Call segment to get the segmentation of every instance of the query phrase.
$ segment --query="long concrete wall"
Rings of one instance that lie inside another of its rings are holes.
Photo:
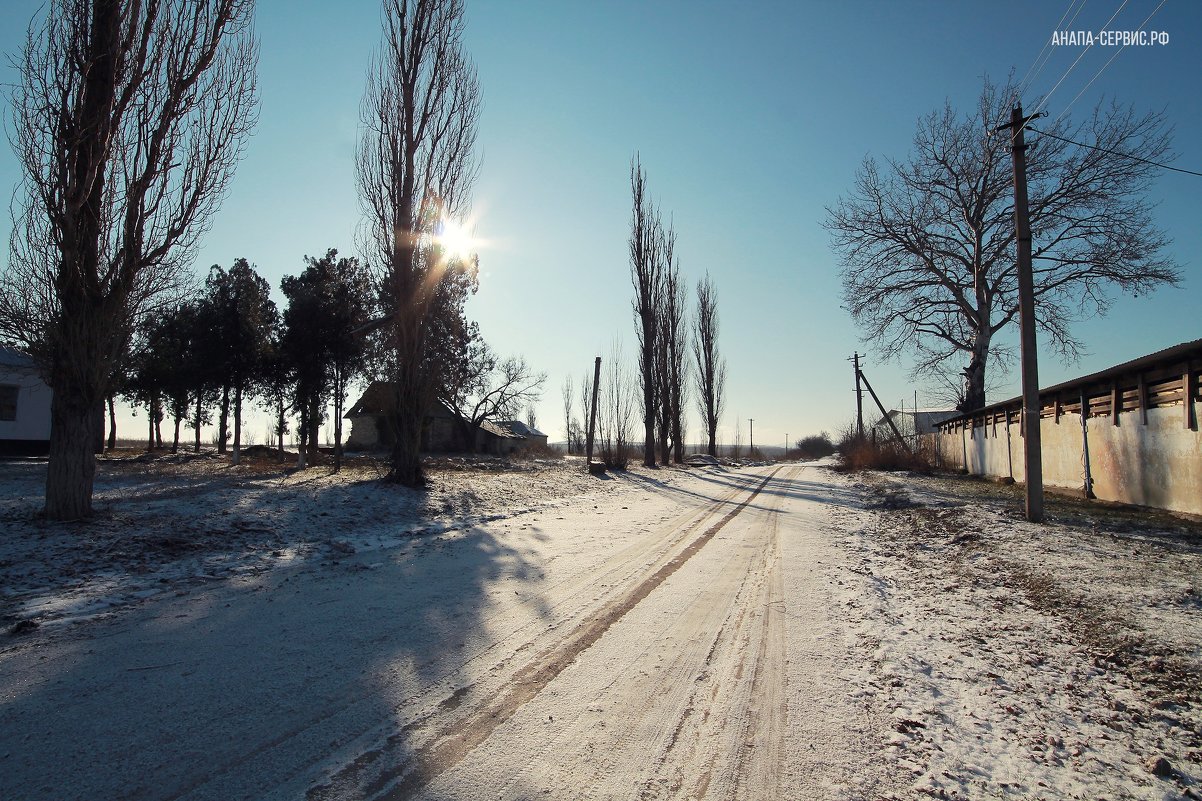
[[[1202,516],[1202,431],[1184,426],[1182,407],[1178,405],[1147,409],[1146,425],[1137,414],[1089,416],[1083,432],[1080,413],[1062,413],[1059,418],[1043,417],[1040,422],[1044,485],[1085,492],[1087,456],[1092,493],[1098,499],[1159,508]],[[972,474],[1024,481],[1023,444],[1018,413],[1012,413],[1009,419],[925,436],[936,452],[939,466],[951,469],[963,469]]]

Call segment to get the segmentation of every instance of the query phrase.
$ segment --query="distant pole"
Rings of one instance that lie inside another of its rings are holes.
[[[995,130],[1011,129],[1011,135],[1015,202],[1014,215],[1017,241],[1021,368],[1023,408],[1024,457],[1027,519],[1033,522],[1042,522],[1044,515],[1043,483],[1041,453],[1040,412],[1032,266],[1032,236],[1030,231],[1026,171],[1024,127],[1039,114],[1024,119],[1020,105],[1012,110],[1011,122]]]
[[[754,419],[749,418],[750,438],[750,451],[753,452],[754,450]]]
[[[786,431],[785,441],[784,454],[783,458],[787,459],[789,450],[789,437]]]
[[[586,442],[586,470],[591,470],[594,435],[596,420],[598,398],[599,382],[601,366],[601,357],[595,357],[595,365],[591,407]]]
[[[857,413],[857,436],[861,441],[864,437],[864,432],[862,408],[863,402],[863,392],[861,386],[861,375],[858,351],[853,356],[854,369],[855,373]]]

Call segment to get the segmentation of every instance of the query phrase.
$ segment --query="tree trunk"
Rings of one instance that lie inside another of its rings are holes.
[[[964,396],[960,405],[960,412],[970,412],[983,408],[986,404],[986,393],[985,384],[989,342],[979,335],[975,342],[972,356],[968,365],[963,370],[965,381]]]
[[[199,453],[201,449],[202,404],[202,390],[196,391],[196,406],[194,424],[194,452]]]
[[[116,441],[115,395],[111,392],[107,398],[109,422],[108,441],[107,448],[111,451],[115,449]]]
[[[154,409],[154,400],[147,402],[148,428],[148,437],[147,452],[153,452],[155,445],[155,432]]]
[[[306,459],[309,431],[308,420],[308,407],[307,403],[302,402],[299,407],[298,432],[298,450],[297,469],[302,470],[306,468],[307,464]]]
[[[174,425],[173,440],[171,450],[173,454],[178,453],[180,438],[180,431],[182,418],[179,416],[174,417]]]
[[[683,438],[683,433],[681,429],[681,416],[683,412],[679,408],[679,399],[677,399],[674,414],[672,426],[673,452],[673,461],[678,464],[683,462],[683,451],[684,447]]]
[[[154,434],[155,448],[163,449],[163,442],[161,432],[161,422],[163,418],[163,411],[161,398],[156,397],[153,402]]]
[[[218,452],[224,454],[227,449],[226,445],[228,437],[228,416],[230,403],[229,390],[229,386],[225,384],[222,388],[222,396],[220,406],[218,448]]]
[[[707,454],[713,457],[717,457],[716,438],[716,426],[710,426],[707,431],[708,437]]]
[[[320,398],[316,395],[311,399],[308,420],[309,431],[307,439],[309,452],[309,459],[316,465],[319,461],[319,442],[321,418],[320,409]]]
[[[52,520],[69,521],[87,518],[92,514],[91,502],[95,475],[95,461],[94,448],[97,434],[95,430],[96,410],[86,399],[73,398],[69,388],[59,388],[52,394],[51,415],[52,420],[49,461],[47,473],[45,516]]]
[[[644,341],[642,349],[643,379],[644,437],[643,460],[645,467],[656,467],[655,446],[656,442],[655,421],[656,416],[655,409],[654,325],[643,322]]]
[[[421,438],[424,419],[427,409],[423,407],[416,381],[408,376],[399,376],[393,386],[394,411],[390,417],[395,436],[392,454],[392,462],[388,480],[408,487],[419,488],[425,486],[425,477],[421,467]]]
[[[341,469],[342,453],[341,430],[341,412],[343,392],[343,384],[337,366],[334,372],[333,390],[334,412],[334,430],[335,440],[333,473],[339,473]]]
[[[240,383],[235,387],[234,400],[234,432],[232,456],[231,461],[233,465],[238,465],[240,461],[241,410],[242,396],[242,388]]]
[[[277,400],[277,422],[278,450],[281,457],[283,456],[285,451],[284,446],[284,434],[285,412],[284,405],[282,400]]]

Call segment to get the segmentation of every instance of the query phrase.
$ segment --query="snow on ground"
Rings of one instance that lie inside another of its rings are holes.
[[[964,478],[865,475],[846,479],[874,502],[864,509],[842,506],[833,519],[833,532],[854,559],[844,576],[850,642],[864,654],[860,678],[864,702],[890,713],[893,731],[885,746],[890,758],[912,775],[912,792],[942,798],[1065,798],[1150,799],[1199,798],[1202,761],[1202,526],[1144,510],[1121,510],[1049,496],[1046,526],[1030,524],[1022,514],[1021,489]]]
[[[421,492],[381,484],[384,467],[375,459],[351,457],[339,476],[324,466],[297,472],[271,460],[245,459],[238,468],[213,452],[195,454],[126,456],[99,459],[94,498],[96,518],[85,525],[48,522],[40,518],[46,470],[45,460],[0,461],[0,580],[0,626],[7,629],[81,622],[165,593],[184,593],[187,587],[233,576],[254,575],[298,561],[341,559],[358,552],[394,548],[418,536],[462,529],[532,511],[603,496],[617,488],[614,482],[590,480],[578,467],[579,460],[443,458],[430,462],[430,490]]]
[[[101,460],[97,481],[97,519],[86,525],[50,524],[38,518],[45,463],[0,461],[0,624],[0,654],[11,672],[1,710],[30,729],[4,747],[15,776],[37,776],[39,757],[65,747],[60,718],[110,741],[106,712],[147,698],[146,722],[114,746],[140,781],[151,773],[186,797],[231,797],[222,789],[278,781],[275,797],[355,797],[355,784],[427,750],[443,776],[437,797],[473,797],[525,748],[542,756],[496,795],[522,799],[568,775],[590,775],[589,797],[636,797],[606,776],[645,776],[638,797],[708,797],[798,781],[829,798],[1181,799],[1202,796],[1202,525],[1148,512],[1049,497],[1046,526],[1023,520],[1020,489],[957,477],[835,473],[823,467],[787,468],[769,485],[770,468],[634,471],[613,481],[587,477],[577,461],[440,460],[425,493],[382,485],[378,463],[356,459],[337,477],[322,467],[300,472],[252,459],[240,467],[203,455]],[[121,790],[122,776],[96,777],[85,748],[62,788]],[[154,762],[161,738],[212,763],[211,778],[186,761]],[[236,741],[211,737],[244,708]],[[768,489],[742,512],[730,506],[759,485]],[[692,538],[719,519],[730,524],[710,541]],[[720,746],[735,767],[716,769],[711,750]],[[442,742],[464,751],[448,763]]]

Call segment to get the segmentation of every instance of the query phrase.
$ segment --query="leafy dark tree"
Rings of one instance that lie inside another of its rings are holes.
[[[312,321],[320,318],[322,311],[322,286],[319,276],[307,269],[299,276],[285,276],[280,285],[288,303],[283,315],[283,326],[280,338],[281,353],[291,369],[292,405],[298,416],[298,466],[303,468],[309,460],[316,461],[318,450],[318,432],[324,416],[323,399],[329,395],[329,368],[323,357],[323,333],[319,326],[312,325]]]
[[[244,258],[239,258],[228,271],[217,265],[212,266],[206,285],[206,300],[214,315],[215,327],[209,344],[214,350],[209,354],[216,369],[221,390],[221,408],[218,450],[224,452],[228,433],[227,426],[228,412],[232,405],[234,419],[232,463],[236,465],[240,459],[242,410],[244,397],[251,392],[258,379],[267,355],[271,335],[277,323],[278,313],[270,295],[270,286]]]
[[[283,340],[283,326],[279,325],[272,333],[259,375],[258,388],[256,394],[273,419],[272,434],[276,439],[279,455],[284,456],[284,438],[289,433],[288,414],[291,409],[295,392],[296,374],[295,366],[288,357]]]
[[[987,366],[991,357],[1004,364],[1014,356],[996,337],[1015,320],[1018,310],[1010,138],[994,128],[1009,121],[1015,86],[996,86],[986,80],[976,109],[963,117],[949,105],[919,120],[910,160],[879,163],[868,157],[858,173],[854,190],[828,211],[826,225],[842,258],[843,300],[866,337],[884,357],[916,356],[915,374],[937,373],[963,363],[964,410],[980,409],[986,402]],[[1177,266],[1162,253],[1168,238],[1154,225],[1147,194],[1158,169],[1147,162],[1170,159],[1171,134],[1162,113],[1138,114],[1130,108],[1100,104],[1086,120],[1074,125],[1066,119],[1049,124],[1047,137],[1033,131],[1027,138],[1027,169],[1037,326],[1066,361],[1075,360],[1082,344],[1070,333],[1073,321],[1108,310],[1111,289],[1138,295],[1180,280]],[[1077,140],[1097,148],[1081,148],[1064,140]]]
[[[306,291],[311,315],[304,322],[311,330],[308,335],[312,348],[304,357],[320,361],[326,372],[324,384],[332,396],[335,440],[335,472],[340,470],[342,458],[342,419],[349,383],[364,371],[367,363],[367,340],[365,330],[372,319],[373,301],[373,288],[370,278],[356,258],[338,258],[336,249],[329,249],[321,259],[305,256],[308,267],[298,279],[309,286]],[[309,440],[311,449],[316,444],[314,422],[321,424],[317,415],[311,414]]]
[[[721,357],[718,346],[719,324],[716,294],[708,274],[698,284],[696,293],[697,303],[696,315],[694,319],[692,346],[694,360],[698,407],[708,439],[707,451],[710,456],[717,456],[717,430],[725,403],[726,361]]]
[[[12,143],[24,175],[15,200],[10,257],[0,285],[0,335],[21,344],[35,357],[53,390],[50,462],[47,474],[45,513],[50,519],[71,520],[90,516],[100,407],[110,393],[109,383],[137,319],[177,296],[198,239],[222,199],[255,120],[257,48],[252,31],[253,0],[49,0],[44,17],[33,21],[16,64],[17,80],[12,96]]]
[[[363,139],[356,158],[360,201],[367,216],[365,252],[378,273],[385,324],[380,330],[389,353],[387,376],[394,395],[389,417],[394,439],[389,479],[410,487],[424,484],[419,453],[423,421],[438,394],[443,363],[436,352],[447,344],[439,339],[440,329],[461,335],[467,327],[461,305],[475,285],[475,267],[439,246],[440,227],[464,212],[475,171],[472,155],[480,106],[480,93],[475,71],[463,49],[464,12],[462,0],[384,0],[384,43],[372,61],[362,106]],[[461,339],[450,346],[460,351]]]

